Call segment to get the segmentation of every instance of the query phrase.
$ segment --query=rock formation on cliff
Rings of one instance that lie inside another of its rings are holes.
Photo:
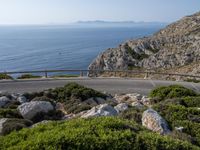
[[[167,70],[172,71],[178,73],[183,73],[200,74],[200,16],[200,12],[190,16],[187,16],[176,22],[167,26],[166,28],[161,30],[150,37],[146,37],[134,40],[129,40],[122,44],[117,48],[110,48],[104,52],[97,56],[97,58],[90,64],[89,69],[92,70],[100,70],[98,69],[107,70],[126,70],[136,68],[148,69],[153,70]]]

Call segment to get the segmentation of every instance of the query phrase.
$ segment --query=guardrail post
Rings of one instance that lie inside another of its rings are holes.
[[[83,77],[83,71],[80,71],[80,77]]]
[[[146,80],[149,76],[149,72],[146,72],[145,78]]]
[[[45,73],[45,78],[48,78],[48,74],[46,70]]]

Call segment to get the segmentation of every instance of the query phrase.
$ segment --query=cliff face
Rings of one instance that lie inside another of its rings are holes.
[[[92,70],[100,69],[107,70],[119,69],[124,70],[131,69],[137,67],[145,69],[158,70],[168,70],[179,73],[185,73],[200,74],[200,16],[200,12],[193,15],[184,17],[184,18],[168,26],[162,30],[150,37],[127,41],[119,46],[118,48],[111,48],[107,50],[101,54],[90,64],[89,69]]]

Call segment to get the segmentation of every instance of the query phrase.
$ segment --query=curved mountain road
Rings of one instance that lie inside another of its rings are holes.
[[[200,92],[200,84],[198,83],[183,82],[173,81],[150,80],[136,79],[132,79],[112,78],[71,78],[69,79],[50,79],[30,80],[24,80],[4,81],[0,81],[0,91],[5,92],[14,92],[19,93],[30,92],[34,92],[41,91],[46,89],[64,86],[66,84],[72,82],[76,82],[79,84],[101,91],[105,91],[112,94],[119,93],[132,93],[134,92],[146,95],[150,92],[149,91],[156,87],[161,86],[165,86],[175,84],[183,85],[184,86],[192,89],[198,92]]]

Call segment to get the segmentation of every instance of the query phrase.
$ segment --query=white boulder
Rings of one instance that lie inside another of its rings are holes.
[[[155,132],[157,132],[161,134],[166,134],[170,133],[170,130],[167,123],[156,111],[152,109],[150,109],[146,110],[144,113],[143,111],[142,120],[142,125],[151,130]]]
[[[95,107],[93,107],[93,108],[82,115],[81,118],[88,118],[92,117],[105,116],[116,116],[118,114],[116,110],[111,106],[107,104],[101,104],[103,105],[99,105]]]
[[[23,118],[31,120],[32,119],[39,113],[47,113],[52,110],[54,110],[54,108],[50,102],[44,101],[30,101],[32,102],[28,102],[23,104],[19,106],[18,105],[18,109],[20,113],[23,117]]]
[[[2,134],[4,127],[4,125],[3,127],[4,123],[9,119],[5,118],[1,118],[3,119],[0,119],[0,136]]]
[[[17,101],[21,103],[22,104],[27,102],[28,101],[25,96],[19,96],[17,99]]]

